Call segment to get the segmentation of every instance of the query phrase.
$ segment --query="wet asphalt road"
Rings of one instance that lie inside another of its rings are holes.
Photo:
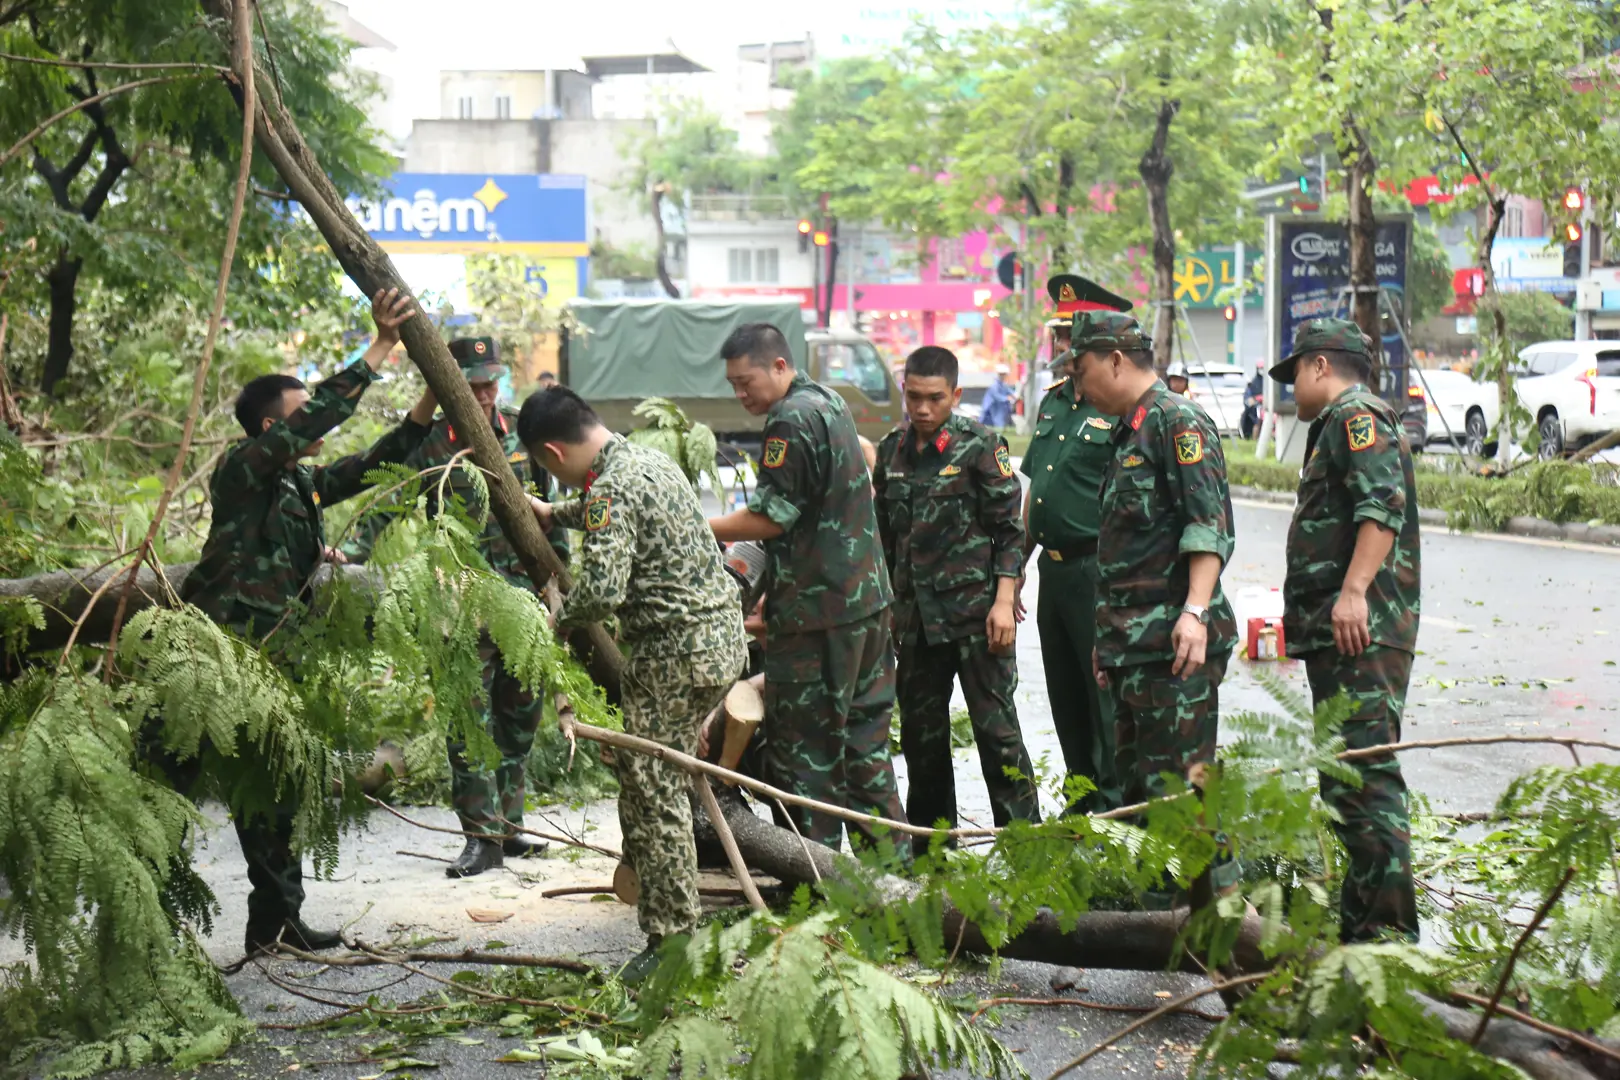
[[[1572,733],[1614,741],[1620,675],[1620,551],[1424,531],[1424,615],[1405,732],[1407,740],[1505,733]],[[598,856],[523,861],[516,871],[458,883],[445,880],[440,863],[395,853],[407,850],[449,858],[460,842],[375,814],[367,831],[346,837],[336,879],[310,883],[306,913],[315,925],[335,925],[356,918],[350,932],[373,942],[404,934],[452,938],[433,947],[454,950],[500,938],[516,952],[575,955],[601,964],[624,960],[642,944],[631,908],[579,898],[542,899],[545,887],[607,882],[613,863]],[[1446,810],[1485,809],[1513,775],[1539,763],[1569,761],[1567,751],[1551,747],[1491,746],[1409,753],[1404,759],[1409,784]],[[1288,510],[1270,505],[1238,505],[1236,555],[1222,578],[1241,619],[1271,612],[1281,583]],[[1033,1075],[1042,1077],[1130,1020],[1119,1014],[1066,1008],[1007,1010],[999,1033]],[[210,1074],[250,1077],[285,1075],[294,1064],[329,1077],[372,1077],[379,1063],[313,1064],[367,1056],[365,1039],[310,1033],[267,1032],[271,1044],[242,1046]],[[1183,1076],[1187,1056],[1209,1026],[1192,1018],[1172,1018],[1131,1037],[1072,1076]],[[226,909],[207,945],[217,962],[239,956],[246,882],[233,833],[224,827],[205,838],[197,861]],[[475,1031],[476,1046],[436,1040],[408,1051],[441,1066],[425,1076],[460,1077],[559,1075],[534,1065],[492,1065],[490,1061],[516,1040]],[[1033,621],[1020,633],[1020,709],[1032,757],[1061,761],[1049,717]],[[315,1019],[331,1010],[290,996],[252,966],[227,980],[252,1020],[284,1023]],[[1085,971],[1086,1000],[1153,1006],[1156,992],[1182,992],[1198,984],[1185,976]],[[612,805],[555,811],[557,823],[610,847],[619,843]],[[974,753],[957,752],[957,795],[966,817],[990,820]],[[1047,998],[1050,967],[1009,962],[994,993]],[[1269,709],[1269,696],[1235,661],[1221,695],[1225,709]],[[380,971],[328,971],[305,984],[331,995],[388,981]],[[982,995],[992,991],[982,972],[968,971],[950,992]],[[425,993],[431,986],[415,976],[382,992],[395,1001]],[[510,914],[498,927],[472,922],[470,907]],[[452,824],[448,810],[412,811],[434,825]],[[0,940],[0,963],[18,958],[20,942]],[[1299,665],[1281,664],[1281,674],[1304,689]],[[1212,997],[1202,1007],[1220,1012]]]

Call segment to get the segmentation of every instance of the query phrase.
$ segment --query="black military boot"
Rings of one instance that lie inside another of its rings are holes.
[[[504,857],[501,843],[494,840],[475,837],[468,837],[463,851],[445,872],[447,877],[456,878],[465,878],[479,875],[487,870],[504,866]]]
[[[627,962],[619,973],[620,980],[627,986],[637,986],[648,978],[657,968],[659,964],[658,951],[663,939],[661,935],[649,934],[646,947]]]
[[[507,858],[518,858],[539,857],[549,850],[549,844],[544,841],[537,841],[531,840],[521,835],[513,835],[503,840],[501,844],[502,853]]]
[[[267,921],[255,922],[250,920],[247,926],[244,941],[245,952],[250,956],[263,952],[274,951],[278,943],[306,952],[316,952],[336,948],[344,944],[338,932],[317,931],[309,927],[298,917],[290,917],[279,922]]]

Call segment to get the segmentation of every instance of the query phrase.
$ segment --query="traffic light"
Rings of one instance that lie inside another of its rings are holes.
[[[1310,181],[1308,175],[1302,175],[1298,177],[1297,184],[1300,195],[1310,195]]]
[[[1563,205],[1566,210],[1576,214],[1585,208],[1585,198],[1583,190],[1577,186],[1571,186],[1566,189],[1563,198]]]
[[[799,249],[801,253],[805,253],[808,249],[810,236],[812,229],[812,222],[807,218],[803,218],[798,221],[797,228],[799,236]]]
[[[1237,312],[1234,305],[1228,303],[1223,310],[1223,316],[1226,321],[1231,322],[1235,321]]]
[[[1581,244],[1578,240],[1564,244],[1563,257],[1563,277],[1578,280],[1581,276]],[[1578,226],[1576,227],[1577,237],[1579,234]]]
[[[1582,226],[1578,223],[1572,222],[1566,224],[1564,228],[1567,241],[1571,243],[1577,243],[1581,240],[1583,233]]]
[[[813,241],[816,247],[826,247],[829,243],[829,235],[827,231],[823,230],[818,230],[814,232]]]

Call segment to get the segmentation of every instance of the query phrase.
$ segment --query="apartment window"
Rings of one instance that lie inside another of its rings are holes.
[[[733,248],[728,250],[728,279],[731,284],[744,284],[752,282],[753,258],[754,252],[747,248]]]
[[[462,120],[471,120],[474,116],[474,99],[470,96],[460,96],[458,100],[457,117]]]
[[[777,248],[758,249],[754,253],[754,278],[755,282],[773,284],[779,282],[779,254]]]
[[[496,118],[504,120],[511,119],[512,107],[512,98],[508,95],[497,95],[494,99],[494,112]]]
[[[1524,211],[1521,206],[1511,205],[1504,208],[1503,217],[1498,234],[1504,238],[1520,238],[1525,236]]]

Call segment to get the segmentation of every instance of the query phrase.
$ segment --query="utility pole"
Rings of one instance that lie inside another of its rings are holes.
[[[1590,279],[1593,259],[1592,244],[1592,213],[1589,200],[1585,200],[1581,213],[1580,266],[1580,282]],[[1575,337],[1577,341],[1592,340],[1592,311],[1581,308],[1577,300],[1576,310]],[[1581,295],[1578,282],[1577,298]]]

